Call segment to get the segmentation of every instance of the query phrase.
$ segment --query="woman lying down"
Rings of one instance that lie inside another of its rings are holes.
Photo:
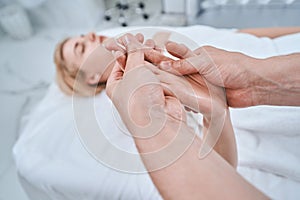
[[[105,84],[111,72],[115,56],[109,51],[122,51],[122,46],[118,46],[114,41],[109,38],[102,35],[98,36],[96,34],[90,33],[90,34],[69,38],[58,45],[55,54],[55,61],[57,69],[57,77],[59,86],[62,91],[69,95],[74,94],[80,96],[92,96],[100,92],[105,88]],[[219,99],[213,102],[214,106],[219,107],[222,111],[226,111],[226,115],[219,122],[225,125],[220,130],[221,135],[210,135],[209,131],[213,127],[209,127],[212,114],[209,89],[203,79],[203,87],[201,91],[197,91],[193,90],[193,77],[182,77],[169,74],[157,68],[156,67],[155,72],[161,82],[173,92],[179,95],[186,95],[182,98],[187,99],[196,95],[200,98],[202,102],[205,102],[200,109],[203,113],[203,138],[207,137],[208,145],[210,146],[229,163],[232,169],[235,169],[237,165],[237,151],[235,142],[235,138],[227,106],[223,98]],[[70,181],[66,181],[70,184],[69,186],[61,185],[64,190],[66,196],[79,192],[81,194],[85,194],[89,193],[88,199],[113,199],[118,198],[129,199],[139,199],[143,198],[155,199],[160,198],[159,193],[146,181],[140,185],[138,193],[128,186],[133,184],[123,184],[123,189],[117,188],[115,194],[111,192],[107,192],[108,197],[104,193],[106,188],[105,184],[96,186],[89,186],[90,189],[83,189],[85,187]],[[296,32],[292,29],[260,29],[256,30],[240,30],[241,33],[249,33],[258,36],[275,37]],[[168,34],[164,32],[155,36],[155,43],[148,41],[144,41],[150,48],[160,52],[163,45],[168,38]],[[117,179],[115,183],[124,183],[124,175],[131,183],[136,181],[131,178],[138,180],[142,176],[118,173],[114,178]],[[207,47],[207,51],[212,59],[226,51],[213,47]],[[172,55],[176,57],[176,52],[172,52],[172,43],[167,43],[166,48]],[[148,54],[145,52],[147,60],[155,63],[155,58],[153,58],[153,52]],[[182,93],[179,86],[187,86],[191,89]],[[106,177],[105,182],[111,181],[112,177]],[[97,188],[102,191],[101,195],[97,194]],[[143,40],[140,35],[135,35],[139,40]],[[121,191],[122,196],[113,196]],[[117,55],[118,59],[123,59],[121,55]],[[82,172],[79,168],[76,172],[80,174]],[[100,44],[104,44],[107,49],[103,48]],[[254,186],[249,192],[256,190]],[[57,191],[60,189],[56,188],[50,191]],[[201,188],[204,190],[209,190],[209,188]],[[75,78],[77,83],[74,88]],[[103,171],[108,171],[108,169],[103,169]],[[229,181],[232,177],[227,177]],[[73,190],[73,186],[78,189]],[[268,195],[273,196],[269,192]],[[79,176],[78,174],[73,176]]]
[[[98,45],[107,40],[106,48],[111,49],[113,51],[122,50],[115,41],[103,36],[98,36],[93,33],[86,34],[88,35],[71,38],[66,40],[58,46],[55,55],[55,60],[57,68],[57,76],[59,85],[62,90],[68,94],[74,93],[75,95],[90,96],[94,95],[100,92],[105,88],[105,84],[114,64],[114,58],[112,54],[101,46]],[[229,115],[227,115],[224,131],[220,136],[219,142],[215,145],[215,149],[231,164],[235,167],[237,163],[236,156],[236,150],[233,131],[230,121]],[[162,82],[168,82],[169,86],[171,91],[179,90],[180,86],[179,84],[187,84],[193,86],[193,81],[192,77],[187,77],[183,78],[161,71],[163,70],[156,69]],[[190,93],[185,97],[196,95],[201,96],[201,101],[207,104],[203,109],[205,113],[210,116],[211,114],[209,110],[209,97],[210,99],[208,88],[206,88],[204,80],[203,81],[203,90],[198,94],[193,94],[194,91],[192,87]],[[148,55],[149,59],[155,62],[156,59],[151,51],[145,54]],[[166,36],[166,32],[161,32],[155,36],[157,40],[162,39],[158,36],[164,37]],[[148,40],[149,46],[154,46],[154,44],[158,50],[157,44],[152,41]],[[142,41],[144,37],[140,34],[135,35]],[[173,49],[168,49],[170,53]],[[208,126],[208,122],[203,123]],[[78,81],[75,85],[75,80]],[[217,102],[221,104],[224,102]],[[205,121],[209,119],[204,118]],[[206,126],[205,130],[209,128]]]
[[[114,55],[109,51],[125,51],[115,41],[102,35],[99,36],[93,33],[67,39],[58,45],[55,54],[55,61],[57,69],[57,77],[60,88],[67,94],[73,94],[84,96],[90,96],[100,92],[105,88],[105,84],[114,64]],[[209,135],[211,112],[210,104],[211,104],[209,91],[203,79],[203,91],[197,91],[193,89],[193,77],[182,77],[169,74],[157,68],[153,69],[158,76],[160,81],[168,86],[170,90],[178,95],[186,95],[180,99],[189,99],[190,96],[196,96],[201,98],[198,101],[200,108],[203,112],[204,127],[203,132],[203,138],[207,138],[208,144],[234,168],[237,166],[237,153],[234,134],[230,119],[228,108],[222,99],[215,102],[213,104],[220,107],[221,111],[226,111],[225,119],[219,123],[225,123],[220,130],[220,135]],[[238,32],[252,34],[262,38],[263,36],[273,38],[298,31],[292,28],[285,29],[257,29],[241,30]],[[160,51],[168,37],[168,33],[165,32],[155,35],[155,42],[151,41],[145,41],[146,45],[153,49]],[[213,61],[215,55],[222,54],[226,51],[211,47],[206,49]],[[187,91],[183,94],[177,91],[181,84],[191,85],[191,91]],[[166,48],[173,56],[176,56],[176,52],[172,52],[172,43],[167,43]],[[152,54],[145,52],[146,59],[156,64]],[[141,42],[143,39],[141,35],[135,35]],[[74,89],[75,78],[79,82]],[[106,48],[103,48],[101,44],[105,44]],[[194,94],[195,91],[199,93]],[[186,105],[185,102],[181,102]]]

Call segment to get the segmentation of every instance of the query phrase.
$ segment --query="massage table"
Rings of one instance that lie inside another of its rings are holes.
[[[132,173],[121,171],[100,162],[92,156],[83,143],[77,131],[76,123],[74,119],[73,98],[62,93],[54,80],[42,101],[26,116],[27,120],[21,131],[20,136],[13,149],[14,157],[20,181],[30,199],[37,200],[48,200],[53,199],[57,200],[108,199],[158,199],[162,198],[153,183],[148,173]],[[257,106],[243,109],[230,109],[232,121],[236,137],[238,149],[238,172],[248,181],[273,199],[300,199],[300,107]],[[164,27],[147,29],[171,30],[190,39],[192,44],[197,46],[210,45],[227,50],[241,52],[257,58],[264,58],[296,52],[300,52],[300,34],[294,34],[280,37],[273,40],[268,38],[258,38],[248,34],[236,33],[236,29],[216,29],[211,27],[198,25],[187,27]],[[124,135],[116,123],[123,123],[115,119],[115,110],[110,100],[103,91],[101,93],[91,98],[74,97],[83,104],[98,103],[94,104],[95,115],[103,133],[111,143],[124,151],[138,154],[133,139],[127,135]],[[134,31],[140,27],[106,29],[98,34],[110,36],[115,36],[128,31]],[[194,128],[201,124],[201,114],[189,114],[189,124]],[[176,35],[171,40],[178,39]],[[88,120],[90,116],[83,116]],[[90,121],[86,120],[86,127]]]

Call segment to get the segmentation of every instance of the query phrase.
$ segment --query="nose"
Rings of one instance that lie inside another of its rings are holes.
[[[87,34],[87,38],[91,41],[94,42],[96,38],[96,34],[93,32],[91,32]]]

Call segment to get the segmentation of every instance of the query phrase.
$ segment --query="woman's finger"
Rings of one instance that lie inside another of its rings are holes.
[[[121,38],[122,42],[126,48],[128,56],[127,55],[127,60],[125,70],[125,72],[130,70],[134,68],[139,66],[144,65],[144,52],[142,44],[132,35],[130,34],[126,34],[125,36]]]
[[[126,54],[125,54],[122,52],[118,51],[114,53],[115,61],[119,63],[120,66],[124,73],[125,69],[126,63],[126,58],[127,60]]]
[[[144,35],[140,33],[137,33],[135,36],[137,40],[141,43],[145,42],[144,41]]]
[[[164,49],[165,45],[165,43],[169,40],[171,33],[172,32],[166,31],[160,31],[162,32],[157,32],[153,37],[153,41],[155,42],[156,46],[156,48],[162,50],[160,49]]]
[[[116,61],[113,68],[111,73],[109,77],[108,78],[106,86],[106,92],[107,94],[111,99],[113,91],[115,87],[118,82],[119,81],[123,78],[123,74],[124,74],[121,64],[117,61]],[[115,58],[117,58],[123,54],[120,52],[115,52]]]
[[[127,43],[125,38],[135,38],[136,41],[138,41],[137,37],[136,39],[135,36],[130,33],[127,33],[123,35],[116,39],[117,43],[121,46],[126,50],[127,50],[126,47],[126,43]]]
[[[190,74],[197,73],[199,72],[199,68],[203,63],[203,59],[199,59],[195,53],[186,46],[183,44],[179,44],[175,42],[170,41],[166,44],[166,48],[169,53],[174,56],[178,58],[180,58],[180,60],[175,60],[163,61],[159,64],[159,68],[165,71],[178,75],[186,75]]]
[[[119,51],[123,53],[126,53],[126,50],[124,46],[120,45],[116,39],[115,38],[111,38],[107,40],[106,39],[105,43],[103,43],[104,46],[107,50],[112,51]]]
[[[152,49],[156,48],[155,47],[155,42],[151,39],[147,39],[145,43],[146,46]]]

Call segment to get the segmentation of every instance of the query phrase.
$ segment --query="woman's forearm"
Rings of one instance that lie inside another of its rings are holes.
[[[294,54],[279,56],[272,57],[265,59],[259,59],[256,64],[251,70],[254,78],[252,78],[253,94],[255,101],[256,99],[255,105],[268,105],[291,106],[300,106],[300,53],[296,53]]]
[[[258,37],[265,37],[274,38],[279,37],[285,35],[292,34],[300,32],[300,27],[276,27],[272,28],[256,28],[242,29],[237,31],[241,33],[246,33],[254,35]]]
[[[214,144],[213,149],[221,156],[231,165],[235,168],[237,167],[237,149],[235,137],[230,117],[229,109],[225,110],[227,111],[224,122],[222,130],[219,137],[214,139],[217,139]],[[203,119],[204,123],[203,134],[205,135],[209,134],[208,132],[209,120],[206,118]],[[217,133],[210,133],[213,134],[219,134]]]
[[[178,125],[178,123],[167,122],[165,127],[157,136],[147,139],[135,139],[136,144],[142,159],[155,185],[164,199],[252,199],[267,199],[267,197],[241,177],[232,166],[230,166],[216,151],[212,151],[205,157],[199,160],[199,152],[201,145],[201,140],[195,136],[194,132],[184,124]],[[150,154],[142,154],[147,152],[154,152]],[[157,170],[153,169],[160,168]]]

